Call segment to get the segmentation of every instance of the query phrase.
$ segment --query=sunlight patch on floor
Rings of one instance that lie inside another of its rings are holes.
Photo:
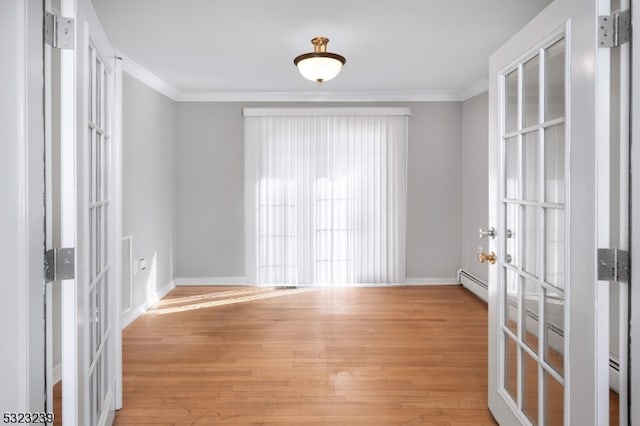
[[[147,314],[154,315],[163,315],[196,310],[252,301],[272,298],[308,292],[317,290],[313,288],[279,289],[271,288],[259,288],[252,292],[244,291],[234,291],[215,293],[199,296],[181,298],[181,302],[175,302],[176,303],[186,303],[183,305],[163,308],[158,304],[156,308],[151,309]],[[226,292],[226,296],[238,296],[236,297],[230,297],[218,300],[201,301],[206,299],[219,298],[213,296]],[[174,303],[170,298],[164,306]],[[248,293],[256,293],[254,294],[246,294]]]
[[[175,298],[165,298],[154,305],[155,308],[159,307],[184,303],[188,303],[205,300],[228,298],[235,296],[255,294],[265,292],[265,290],[273,290],[273,288],[268,288],[251,286],[245,288],[233,290],[207,293],[208,294],[197,295]]]

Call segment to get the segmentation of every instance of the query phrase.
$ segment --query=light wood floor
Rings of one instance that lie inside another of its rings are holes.
[[[326,289],[309,291],[269,290],[240,287],[179,287],[123,332],[124,406],[115,416],[117,425],[251,423],[258,424],[393,425],[427,423],[450,424],[495,424],[487,408],[487,305],[461,287],[417,287]]]
[[[180,287],[124,332],[124,409],[118,412],[115,423],[121,425],[213,424],[217,423],[371,425],[431,423],[445,424],[495,424],[486,408],[486,320],[486,305],[460,287],[419,287],[336,290],[327,289],[309,292],[240,288]],[[55,425],[61,425],[61,382],[54,387]],[[610,425],[618,425],[618,396],[610,391]],[[562,424],[561,405],[551,404],[561,412],[550,415],[549,424]],[[562,401],[561,388],[552,399]]]

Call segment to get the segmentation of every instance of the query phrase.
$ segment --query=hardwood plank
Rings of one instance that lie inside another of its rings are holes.
[[[265,424],[405,424],[438,423],[495,424],[487,408],[487,309],[485,304],[461,287],[403,287],[328,289],[293,291],[230,286],[226,287],[178,287],[123,332],[124,408],[116,413],[115,423],[120,425],[250,423]]]
[[[219,424],[304,425],[380,425],[443,424],[496,425],[487,407],[487,305],[462,287],[387,287],[303,290],[278,290],[248,287],[194,287],[177,288],[123,332],[124,408],[116,413],[115,425]]]
[[[54,419],[53,426],[59,426],[63,424],[62,419],[62,382],[60,381],[54,385],[53,390],[53,409]]]

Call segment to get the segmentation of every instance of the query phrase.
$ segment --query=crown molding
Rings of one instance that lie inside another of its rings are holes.
[[[395,102],[436,102],[461,101],[459,91],[424,91],[420,92],[410,91],[396,91],[390,92],[380,91],[358,92],[322,92],[316,91],[294,92],[233,92],[181,93],[176,100],[182,102]]]
[[[351,92],[319,91],[299,91],[294,92],[286,91],[206,92],[184,92],[165,81],[119,51],[115,51],[117,55],[122,58],[122,70],[163,95],[176,102],[458,102],[466,100],[488,90],[488,79],[484,78],[475,83],[467,89],[461,91],[453,90],[397,91],[355,91]]]
[[[123,52],[116,51],[116,55],[122,58],[122,70],[146,85],[174,101],[178,101],[178,99],[182,93],[181,91],[164,80],[154,74],[122,53]]]
[[[484,77],[473,84],[466,89],[460,92],[461,101],[465,101],[482,93],[489,90],[489,82],[488,78]]]

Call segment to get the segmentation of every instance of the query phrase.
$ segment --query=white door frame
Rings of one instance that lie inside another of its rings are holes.
[[[5,205],[0,213],[0,229],[3,236],[3,243],[0,252],[4,272],[0,292],[1,319],[0,334],[7,349],[1,356],[0,371],[3,378],[12,385],[0,390],[1,412],[44,411],[45,370],[44,287],[43,256],[44,230],[43,224],[44,210],[43,197],[44,189],[43,158],[44,152],[42,75],[41,71],[43,50],[42,41],[43,8],[41,3],[28,0],[0,1],[0,12],[3,17],[0,45],[3,50],[3,63],[0,67],[1,90],[0,103],[0,136],[3,145],[2,174],[3,182],[0,194]]]
[[[77,276],[78,260],[76,233],[77,220],[76,201],[76,169],[75,154],[77,141],[75,128],[76,122],[76,51],[72,50],[63,50],[60,55],[60,138],[61,142],[60,150],[61,166],[60,164],[61,243],[62,247],[76,247],[75,259]],[[76,327],[65,327],[65,324],[75,324],[78,320],[78,300],[76,279],[61,281],[61,355],[62,377],[62,416],[65,424],[76,425],[83,417],[79,411],[84,390],[79,388],[81,367],[80,341]],[[76,0],[61,0],[60,14],[65,17],[76,19]]]
[[[632,144],[630,161],[631,175],[631,236],[630,240],[631,266],[630,293],[630,378],[629,382],[630,402],[630,409],[629,424],[640,424],[640,289],[634,288],[631,283],[635,275],[634,271],[640,271],[640,243],[640,202],[640,120],[637,115],[640,110],[640,37],[636,29],[632,34],[631,55],[632,59],[631,82],[631,109],[632,113],[631,126],[631,144]],[[632,5],[632,22],[640,23],[640,10]]]
[[[116,381],[115,392],[115,410],[122,408],[123,404],[122,357],[122,282],[122,275],[123,267],[122,260],[123,184],[122,129],[122,58],[117,56],[114,59],[114,92],[112,102],[113,106],[112,129],[112,165],[111,190],[113,212],[112,217],[113,221],[110,225],[113,233],[112,240],[113,271],[116,277],[113,281],[115,285],[112,303],[112,330],[114,336],[115,354],[113,369]]]
[[[599,72],[598,89],[602,101],[598,103],[600,109],[597,115],[599,128],[598,179],[598,248],[618,248],[624,251],[629,251],[630,222],[629,213],[630,203],[629,182],[630,90],[630,43],[624,43],[617,47],[598,49]],[[629,283],[602,281],[598,281],[598,304],[603,309],[605,305],[611,307],[610,316],[602,317],[599,322],[599,348],[612,345],[608,351],[613,359],[619,362],[618,372],[610,371],[610,388],[618,392],[619,424],[625,425],[629,424],[628,388],[629,384]],[[609,15],[630,9],[631,0],[620,0],[619,5],[614,5],[612,1],[600,1],[598,15]],[[609,399],[609,388],[600,388],[599,399]],[[599,420],[604,423],[609,421],[609,413],[603,413]]]
[[[24,77],[25,87],[23,108],[25,124],[24,143],[26,179],[23,196],[27,243],[24,252],[17,254],[26,258],[18,260],[21,265],[24,261],[26,283],[19,284],[27,287],[27,296],[25,310],[28,314],[28,325],[26,330],[28,391],[26,396],[31,410],[35,407],[44,407],[45,374],[44,369],[45,361],[44,286],[43,258],[44,254],[44,205],[43,201],[44,185],[44,171],[43,167],[44,141],[43,94],[42,88],[43,82],[42,69],[43,51],[42,32],[43,12],[42,3],[24,0],[19,2],[24,7],[26,15],[26,27],[24,33],[26,67]]]

